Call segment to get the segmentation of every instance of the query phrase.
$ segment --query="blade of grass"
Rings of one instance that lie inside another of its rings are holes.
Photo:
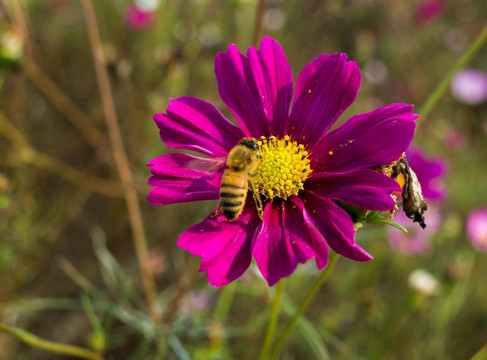
[[[469,48],[465,51],[463,55],[438,85],[434,91],[429,96],[422,107],[420,108],[419,113],[422,120],[426,117],[438,102],[443,95],[447,91],[451,81],[457,72],[466,66],[480,50],[487,40],[487,25],[485,25],[483,29],[479,35]]]
[[[0,331],[1,331],[17,339],[18,340],[31,346],[37,348],[51,352],[83,359],[96,360],[104,359],[102,355],[93,351],[80,347],[62,343],[46,340],[43,339],[23,329],[7,325],[3,323],[0,323]]]
[[[270,317],[263,345],[261,351],[259,359],[262,360],[268,359],[269,354],[275,335],[281,307],[281,301],[282,295],[284,290],[285,278],[283,278],[276,285],[273,303],[272,305]]]
[[[219,321],[222,322],[225,320],[229,312],[233,299],[236,287],[235,281],[222,288],[220,292],[217,304],[215,308],[214,314],[214,318]]]
[[[276,359],[283,347],[288,336],[293,329],[300,317],[304,312],[312,299],[319,289],[323,284],[333,269],[339,257],[337,253],[333,252],[331,256],[328,264],[326,268],[322,271],[320,275],[315,281],[307,292],[304,297],[293,316],[289,321],[279,337],[273,350],[271,354],[270,359]]]
[[[169,341],[168,341],[171,348],[171,349],[177,357],[178,359],[183,360],[191,360],[191,358],[181,343],[178,338],[173,335],[169,335]]]
[[[107,249],[105,236],[102,229],[95,227],[91,230],[91,234],[93,241],[93,245],[95,254],[100,264],[102,277],[106,286],[112,293],[115,297],[121,293],[133,293],[133,285],[131,280],[127,274],[109,250]]]
[[[93,331],[91,338],[93,347],[98,351],[102,352],[105,350],[106,340],[106,334],[102,324],[96,313],[92,303],[89,297],[85,292],[81,296],[81,303],[86,314],[91,324]]]
[[[315,355],[317,359],[325,360],[330,359],[330,355],[326,346],[322,340],[319,333],[309,321],[303,316],[301,316],[298,321],[297,324],[302,334],[303,339],[307,342],[310,349]],[[286,294],[284,294],[282,302],[283,311],[290,316],[296,312],[296,308],[292,302]]]

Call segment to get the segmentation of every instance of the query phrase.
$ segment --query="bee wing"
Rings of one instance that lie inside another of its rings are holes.
[[[208,172],[215,172],[217,173],[222,172],[226,165],[226,157],[218,157],[216,158],[211,158],[211,162],[210,159],[204,159],[204,161],[201,161],[201,158],[195,158],[190,160],[186,163],[186,167],[199,171]]]
[[[204,178],[211,179],[221,176],[226,163],[225,161],[225,157],[219,158],[204,158],[178,152],[160,156],[150,161],[148,164],[151,168],[151,173],[156,176],[161,176],[165,178],[173,177],[179,179],[196,179],[204,177]]]

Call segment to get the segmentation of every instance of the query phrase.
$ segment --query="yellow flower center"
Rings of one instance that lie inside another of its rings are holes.
[[[272,138],[259,140],[260,152],[261,159],[257,168],[257,173],[252,179],[255,191],[259,194],[270,200],[277,197],[287,200],[287,198],[293,195],[297,195],[299,191],[303,189],[303,185],[305,181],[309,176],[311,172],[310,166],[309,153],[305,149],[304,145],[291,141],[289,136],[286,135],[283,139]]]

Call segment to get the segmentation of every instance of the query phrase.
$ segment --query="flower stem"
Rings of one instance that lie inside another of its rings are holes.
[[[264,360],[268,359],[268,356],[271,349],[271,346],[275,336],[277,325],[278,320],[281,307],[281,300],[283,292],[285,282],[285,278],[282,278],[277,284],[276,286],[274,298],[271,310],[270,320],[268,325],[266,335],[259,359]]]
[[[44,350],[65,355],[84,359],[99,360],[103,359],[102,355],[87,349],[76,346],[46,340],[42,339],[35,335],[22,329],[4,324],[5,323],[0,323],[0,331],[1,331],[31,346]]]
[[[264,12],[266,7],[266,0],[259,0],[258,6],[256,12],[256,17],[254,27],[253,45],[256,47],[259,45],[259,40],[261,33],[262,29]]]
[[[331,255],[328,265],[325,269],[315,281],[304,297],[296,311],[293,316],[289,321],[285,328],[278,339],[273,351],[271,354],[270,359],[275,359],[279,354],[288,336],[303,313],[306,310],[307,306],[314,296],[319,289],[324,283],[333,269],[339,257],[338,254],[333,252]]]
[[[486,359],[487,357],[487,345],[483,345],[470,359],[471,360],[479,360]]]
[[[430,112],[447,90],[449,86],[452,79],[456,73],[467,65],[480,50],[487,40],[487,25],[485,25],[482,31],[473,43],[465,52],[457,63],[448,73],[443,79],[437,87],[431,94],[423,105],[419,111],[421,118],[425,118]]]
[[[134,185],[133,177],[123,143],[121,132],[117,116],[109,77],[106,69],[102,45],[97,22],[93,5],[91,0],[80,0],[81,5],[87,28],[88,35],[94,63],[95,71],[100,92],[102,104],[108,131],[110,143],[116,165],[123,187],[137,257],[141,274],[146,301],[151,318],[155,324],[162,323],[162,316],[157,303],[157,293],[154,276],[148,260],[149,255],[146,237],[140,207]]]
[[[215,308],[214,314],[214,318],[218,321],[223,322],[226,318],[229,312],[233,299],[236,287],[235,282],[229,284],[221,289],[217,304]]]

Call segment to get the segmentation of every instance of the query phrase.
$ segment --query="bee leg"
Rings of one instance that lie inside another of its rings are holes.
[[[263,177],[262,173],[258,172],[259,173],[249,173],[249,177],[253,177],[258,176],[263,179]]]
[[[212,216],[211,214],[210,218],[215,218],[222,213],[221,207],[219,204],[216,211]]]
[[[263,207],[262,202],[259,195],[254,189],[251,181],[249,180],[248,182],[249,186],[252,191],[253,196],[259,216],[262,221],[263,218]]]

